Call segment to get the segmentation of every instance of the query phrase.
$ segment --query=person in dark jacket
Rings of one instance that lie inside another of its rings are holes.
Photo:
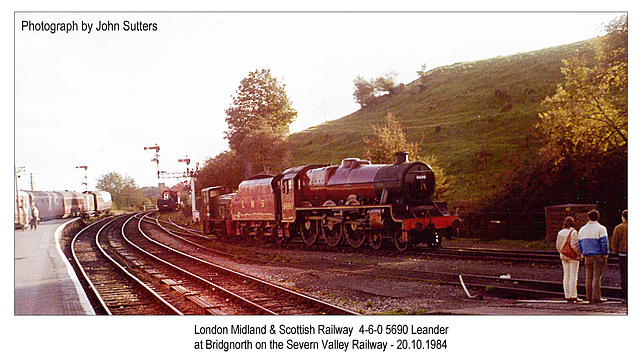
[[[605,227],[598,223],[600,216],[598,210],[592,210],[588,213],[589,221],[579,230],[578,237],[578,245],[582,254],[585,258],[586,275],[585,280],[586,292],[587,298],[590,303],[598,303],[606,301],[601,295],[601,278],[608,258],[609,250],[607,231]]]
[[[613,233],[611,241],[611,249],[612,253],[617,254],[618,258],[621,282],[622,293],[622,297],[625,301],[627,298],[627,229],[627,218],[628,210],[623,210],[621,218],[623,222],[616,226]]]

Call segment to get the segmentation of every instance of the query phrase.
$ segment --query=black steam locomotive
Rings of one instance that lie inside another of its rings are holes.
[[[435,186],[435,176],[430,167],[423,162],[408,162],[407,153],[396,153],[396,162],[392,164],[372,164],[368,161],[355,158],[344,159],[340,165],[310,165],[290,168],[275,176],[258,176],[242,182],[235,193],[225,193],[221,187],[210,187],[202,191],[204,199],[202,217],[205,233],[214,234],[224,237],[248,237],[271,238],[284,242],[299,237],[307,245],[312,245],[321,240],[332,247],[344,242],[357,249],[366,243],[378,250],[386,240],[392,242],[398,250],[405,251],[410,245],[425,244],[433,248],[440,246],[441,236],[459,224],[457,216],[448,214],[445,203],[431,201]]]

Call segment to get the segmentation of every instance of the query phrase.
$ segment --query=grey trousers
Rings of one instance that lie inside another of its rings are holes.
[[[597,301],[602,298],[601,291],[601,280],[607,260],[607,255],[596,255],[594,256],[585,257],[585,262],[586,272],[585,283],[587,300],[592,301]]]

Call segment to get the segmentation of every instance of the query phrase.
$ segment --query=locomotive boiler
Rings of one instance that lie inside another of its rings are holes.
[[[430,167],[423,162],[408,162],[406,153],[396,153],[396,161],[392,164],[372,164],[368,161],[355,158],[344,159],[340,165],[311,165],[290,168],[275,176],[260,176],[244,181],[239,185],[237,193],[227,196],[230,221],[217,221],[217,230],[231,236],[266,237],[286,241],[299,237],[307,245],[312,245],[321,240],[332,247],[345,242],[356,249],[366,243],[378,250],[385,241],[392,242],[398,250],[405,251],[410,245],[425,244],[434,248],[440,245],[442,235],[458,223],[458,218],[447,213],[445,204],[431,201],[435,186],[435,176]],[[212,221],[208,226],[211,230],[216,225]],[[205,219],[213,214],[205,212]],[[218,205],[213,201],[209,205]]]

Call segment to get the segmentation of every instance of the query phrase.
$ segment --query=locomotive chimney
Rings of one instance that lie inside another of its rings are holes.
[[[408,153],[406,152],[399,152],[395,153],[395,164],[398,165],[409,162],[408,161]]]

